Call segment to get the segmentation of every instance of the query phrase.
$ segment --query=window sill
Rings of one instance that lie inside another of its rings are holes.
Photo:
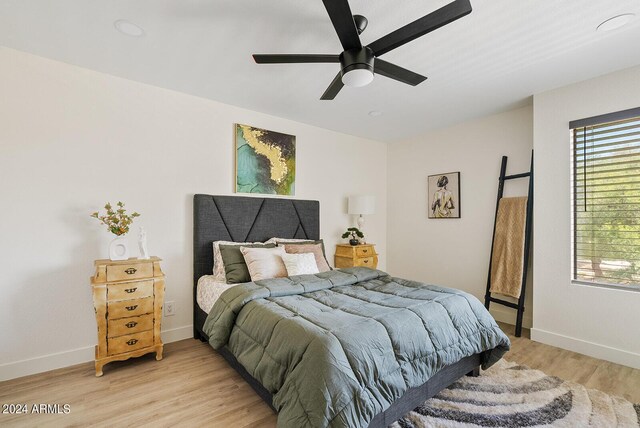
[[[589,287],[597,288],[601,288],[620,291],[635,292],[640,292],[640,286],[620,285],[607,284],[594,282],[585,281],[577,280],[571,280],[571,284],[574,285]]]

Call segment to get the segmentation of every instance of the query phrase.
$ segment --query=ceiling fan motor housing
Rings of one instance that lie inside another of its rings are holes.
[[[373,75],[374,71],[374,61],[375,57],[373,51],[367,47],[363,47],[361,48],[352,49],[344,51],[340,54],[341,72],[342,76],[351,71],[361,69],[370,71]]]

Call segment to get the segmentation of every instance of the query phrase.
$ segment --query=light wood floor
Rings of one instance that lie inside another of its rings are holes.
[[[124,362],[115,362],[105,366],[104,377],[95,378],[92,362],[0,383],[0,404],[9,403],[48,404],[70,404],[70,414],[0,415],[0,426],[155,426],[274,427],[277,419],[272,412],[233,369],[205,343],[190,339],[165,345],[164,360],[157,362],[152,355]],[[640,402],[640,371],[535,342],[525,338],[512,337],[513,327],[501,324],[512,340],[513,347],[505,358],[587,386],[624,397],[633,402]]]

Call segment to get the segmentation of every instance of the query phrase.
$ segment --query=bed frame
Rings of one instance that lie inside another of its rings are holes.
[[[264,241],[274,237],[316,240],[320,238],[319,227],[319,201],[231,196],[219,196],[196,194],[194,198],[194,271],[193,307],[194,313],[194,338],[208,342],[208,338],[202,329],[207,315],[199,306],[196,300],[198,279],[204,275],[210,275],[213,270],[213,241],[222,240],[240,242],[251,242]],[[479,375],[480,354],[475,354],[443,368],[422,385],[408,390],[385,411],[375,416],[368,428],[385,428],[466,374],[475,376]],[[247,372],[226,347],[217,351],[249,384],[264,401],[275,411],[272,402],[272,394]]]

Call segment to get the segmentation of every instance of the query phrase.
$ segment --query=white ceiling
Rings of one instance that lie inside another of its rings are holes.
[[[365,88],[344,88],[334,101],[318,100],[339,69],[338,64],[262,65],[253,63],[251,53],[340,53],[341,47],[321,0],[0,0],[0,44],[5,46],[106,73],[355,135],[386,141],[400,140],[433,129],[529,103],[532,94],[635,65],[640,64],[640,0],[471,0],[474,10],[472,14],[385,55],[384,59],[430,77],[416,88],[379,76]],[[366,16],[370,23],[362,38],[364,45],[446,4],[447,0],[350,0],[352,12]],[[607,34],[594,31],[603,20],[628,11],[637,15],[633,23]],[[116,32],[113,23],[122,18],[144,27],[145,35],[138,39]],[[384,115],[373,118],[367,113],[378,109]]]

